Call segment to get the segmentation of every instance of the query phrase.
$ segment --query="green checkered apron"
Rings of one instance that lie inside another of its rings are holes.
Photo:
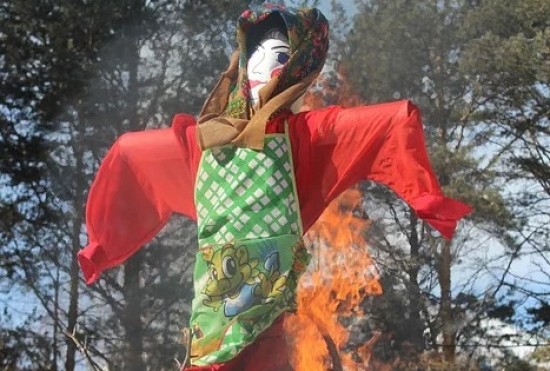
[[[297,280],[310,259],[301,237],[303,233],[293,170],[290,142],[287,134],[271,134],[266,136],[264,151],[259,151],[228,145],[205,150],[202,155],[195,187],[195,201],[198,217],[198,234],[199,244],[194,273],[194,285],[195,295],[190,323],[193,333],[191,352],[193,365],[204,365],[227,362],[273,323],[282,312],[297,308],[295,299]]]

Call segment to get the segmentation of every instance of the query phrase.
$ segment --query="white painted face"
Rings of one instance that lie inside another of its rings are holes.
[[[247,71],[251,92],[251,99],[253,104],[256,104],[259,98],[259,90],[273,77],[280,73],[284,65],[290,57],[290,48],[288,43],[284,41],[276,39],[266,39],[260,43],[250,56],[247,66]]]

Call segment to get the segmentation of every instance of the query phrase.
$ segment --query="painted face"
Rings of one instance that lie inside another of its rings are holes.
[[[259,98],[259,90],[273,77],[280,73],[284,64],[290,59],[290,48],[288,43],[284,41],[276,39],[266,39],[260,43],[251,55],[248,61],[247,67],[247,71],[251,92],[251,99],[253,104],[256,104]]]

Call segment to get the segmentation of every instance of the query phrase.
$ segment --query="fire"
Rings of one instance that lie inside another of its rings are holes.
[[[343,107],[350,107],[357,106],[362,104],[360,97],[355,93],[348,80],[347,74],[344,68],[340,66],[332,72],[320,76],[312,87],[308,91],[305,96],[303,104],[301,108],[303,111],[322,107],[333,104],[339,105]]]
[[[367,219],[354,215],[360,208],[362,198],[358,189],[351,189],[331,203],[319,220],[307,234],[306,239],[314,248],[314,258],[307,273],[302,277],[298,291],[298,311],[285,322],[285,329],[295,350],[291,356],[292,363],[297,371],[334,370],[365,370],[368,366],[372,348],[379,335],[374,336],[369,341],[354,349],[344,351],[351,334],[341,320],[346,318],[350,319],[365,318],[359,305],[366,296],[382,294],[382,289],[377,277],[377,272],[369,255],[363,235],[370,223]],[[336,74],[319,79],[315,87],[306,95],[302,109],[311,109],[329,104],[339,104],[343,106],[359,105],[359,99],[353,92],[343,70],[338,70]]]
[[[296,370],[315,370],[338,369],[357,370],[364,369],[368,363],[374,339],[349,352],[342,351],[349,338],[349,330],[339,321],[344,318],[361,318],[365,316],[359,305],[366,296],[380,294],[382,290],[377,278],[376,271],[366,248],[363,233],[369,224],[368,220],[353,215],[361,200],[360,192],[355,189],[347,192],[332,203],[306,237],[315,247],[316,259],[312,262],[310,271],[302,278],[298,293],[298,311],[296,316],[292,316],[286,325],[295,350],[291,360]]]

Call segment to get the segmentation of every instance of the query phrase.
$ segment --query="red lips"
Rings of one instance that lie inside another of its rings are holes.
[[[272,78],[276,77],[280,75],[284,66],[281,66],[277,67],[271,71],[271,78]]]

